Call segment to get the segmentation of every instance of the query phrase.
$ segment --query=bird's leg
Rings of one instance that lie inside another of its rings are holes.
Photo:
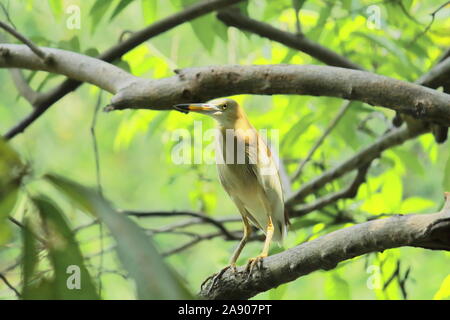
[[[232,256],[230,260],[229,267],[233,268],[234,271],[236,271],[236,262],[238,259],[251,234],[252,233],[252,229],[250,225],[246,216],[242,216],[243,221],[244,225],[244,232],[243,237],[239,243]]]
[[[267,226],[266,233],[266,237],[263,249],[261,253],[261,254],[254,258],[249,259],[248,264],[247,262],[246,270],[249,274],[249,276],[250,276],[253,270],[254,266],[258,264],[258,263],[262,263],[262,259],[268,256],[270,245],[273,236],[274,230],[274,228],[271,217],[269,215],[269,222]]]
[[[204,285],[211,279],[214,279],[209,289],[213,288],[216,283],[221,277],[225,272],[227,270],[231,268],[236,273],[236,262],[248,240],[252,232],[252,228],[245,215],[242,215],[242,219],[244,224],[244,231],[243,236],[233,254],[228,265],[222,269],[217,273],[205,279],[201,285],[202,290]]]

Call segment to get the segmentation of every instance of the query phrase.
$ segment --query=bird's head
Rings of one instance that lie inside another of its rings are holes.
[[[206,103],[202,103],[180,104],[174,106],[175,109],[183,113],[194,112],[211,116],[216,120],[223,126],[228,127],[232,127],[239,117],[243,116],[243,111],[237,102],[231,99],[225,98],[221,98],[217,99],[211,100]]]

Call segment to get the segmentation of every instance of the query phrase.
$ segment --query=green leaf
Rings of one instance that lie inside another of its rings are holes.
[[[70,180],[54,175],[47,175],[43,178],[45,178],[49,181],[67,196],[78,208],[86,213],[96,216],[97,213],[90,199],[92,191],[82,187],[80,185],[72,183]]]
[[[66,40],[59,41],[58,46],[59,49],[63,49],[65,50],[78,52],[82,51],[79,49],[81,48],[80,43],[78,36],[73,36],[71,39],[66,41]]]
[[[127,61],[121,59],[117,61],[114,64],[120,68],[130,73],[131,73],[131,68]]]
[[[33,299],[49,299],[53,298],[53,289],[48,295],[44,294],[43,296],[41,292],[36,290],[36,283],[32,282],[34,274],[38,261],[38,253],[36,244],[36,240],[30,229],[30,225],[29,220],[24,220],[23,225],[25,226],[21,230],[23,245],[22,273],[23,283],[21,298],[26,300]]]
[[[89,56],[92,57],[96,57],[100,55],[100,53],[98,49],[96,48],[87,48],[89,49],[85,50],[84,54]]]
[[[21,298],[25,300],[55,300],[59,298],[56,295],[56,288],[55,281],[52,279],[43,278],[36,281],[28,286],[23,292]]]
[[[166,120],[167,120],[171,113],[169,112],[161,112],[157,115],[156,115],[150,123],[148,127],[147,135],[152,136],[156,133],[156,132]]]
[[[48,0],[49,5],[54,16],[59,19],[62,15],[63,11],[62,5],[62,1],[60,0]]]
[[[112,14],[110,18],[110,21],[114,19],[117,15],[129,5],[133,0],[121,0],[116,7]]]
[[[203,46],[207,51],[211,53],[214,46],[214,44],[216,33],[215,33],[217,29],[212,27],[214,25],[220,25],[216,21],[212,16],[204,16],[197,19],[191,20],[190,24],[196,36],[200,41]]]
[[[155,21],[157,16],[157,12],[158,2],[154,0],[141,0],[141,3],[142,11],[145,23],[149,24]]]
[[[310,113],[300,118],[298,122],[293,125],[290,130],[286,133],[284,138],[281,143],[281,152],[283,153],[287,150],[294,146],[297,141],[298,143],[298,138],[305,132],[314,121],[315,119],[315,115],[314,113]]]
[[[53,78],[57,77],[58,75],[54,73],[48,73],[44,79],[41,83],[39,83],[38,87],[36,89],[37,92],[41,92],[44,87],[48,82],[50,80]]]
[[[8,222],[8,218],[15,205],[17,201],[18,194],[18,190],[19,189],[15,188],[10,190],[6,193],[0,194],[0,246],[10,239],[11,233],[10,225]]]
[[[412,197],[405,199],[401,204],[401,210],[400,208],[401,213],[417,213],[422,211],[426,209],[429,209],[435,206],[435,202],[424,198],[416,197]]]
[[[446,163],[444,171],[444,177],[442,183],[442,184],[444,191],[446,191],[450,192],[450,157],[449,157]]]
[[[268,21],[266,20],[271,20],[272,18],[280,16],[280,15],[285,9],[289,8],[291,4],[285,1],[281,1],[277,0],[279,1],[267,1],[264,9],[263,16],[263,20]]]
[[[327,299],[338,300],[350,300],[350,289],[348,283],[335,272],[330,272],[326,274],[325,287],[325,294]]]
[[[98,25],[105,14],[111,5],[114,1],[106,0],[97,0],[92,7],[89,14],[91,17],[92,24],[91,25],[91,33],[94,33]]]
[[[307,33],[307,37],[311,39],[315,39],[315,41],[319,40],[320,37],[324,29],[324,27],[330,15],[334,5],[334,1],[328,5],[323,7],[320,11],[319,14],[319,18],[314,28],[313,28],[308,32]]]
[[[26,170],[20,159],[18,154],[11,148],[7,142],[0,138],[0,245],[6,242],[9,238],[11,233],[9,224],[8,224],[7,220],[16,203],[19,187]]]
[[[404,68],[396,68],[396,71],[400,73],[404,78],[411,79],[415,75],[421,74],[422,70],[413,63],[411,61],[405,53],[403,48],[399,46],[399,42],[392,40],[387,37],[381,37],[373,34],[360,32],[354,32],[353,35],[368,39],[369,41],[374,43],[387,50],[394,57],[400,61]]]
[[[192,299],[193,297],[177,274],[166,264],[161,256],[157,251],[150,238],[129,218],[113,209],[109,203],[97,195],[95,191],[86,188],[80,185],[61,177],[53,175],[47,175],[46,178],[60,188],[65,194],[75,202],[79,202],[82,207],[89,208],[92,214],[97,215],[105,224],[109,229],[117,244],[117,250],[119,258],[123,265],[134,279],[136,284],[138,297],[141,299]]]
[[[196,36],[207,51],[211,53],[214,46],[216,36],[220,36],[222,39],[227,40],[227,29],[222,23],[218,23],[216,18],[213,15],[209,14],[190,21],[190,24]],[[194,0],[181,0],[183,7],[188,7],[197,2]]]
[[[411,151],[406,149],[402,149],[396,148],[391,150],[401,159],[401,160],[405,166],[408,172],[413,172],[419,175],[424,175],[425,171],[418,157]]]
[[[342,139],[345,143],[347,145],[356,151],[360,148],[360,135],[358,134],[357,125],[360,121],[358,116],[360,115],[360,110],[352,107],[347,110],[345,115],[339,122],[334,130]]]
[[[403,186],[401,178],[397,173],[392,171],[385,174],[385,182],[383,185],[381,192],[385,205],[389,208],[392,213],[397,210],[401,203],[403,192]]]
[[[313,226],[322,222],[324,222],[314,219],[309,219],[303,218],[301,219],[297,219],[291,224],[289,229],[292,230],[302,229]]]
[[[439,289],[435,294],[433,298],[433,300],[450,300],[450,275],[448,275],[444,280],[441,285]]]
[[[46,235],[47,245],[49,252],[49,259],[52,265],[54,272],[54,287],[56,299],[99,299],[94,283],[84,263],[84,259],[78,246],[78,244],[72,231],[69,227],[62,213],[56,205],[48,199],[41,196],[32,199],[40,214]],[[79,282],[79,288],[77,288],[77,282]],[[70,285],[75,284],[75,288]]]
[[[281,300],[285,294],[287,290],[288,286],[287,284],[283,284],[269,291],[269,299],[272,300]]]

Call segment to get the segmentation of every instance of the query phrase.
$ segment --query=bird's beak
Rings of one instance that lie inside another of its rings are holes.
[[[203,103],[194,103],[192,104],[178,104],[173,106],[174,108],[175,109],[183,113],[187,113],[191,111],[205,114],[213,112],[220,111],[220,110],[217,106],[213,104]]]

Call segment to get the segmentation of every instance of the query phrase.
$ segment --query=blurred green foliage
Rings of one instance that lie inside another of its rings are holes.
[[[89,85],[84,85],[57,103],[34,124],[10,143],[0,142],[0,271],[21,290],[24,298],[82,298],[59,287],[67,275],[58,265],[77,264],[87,276],[83,298],[119,299],[189,297],[206,277],[224,266],[236,244],[219,238],[206,241],[162,260],[160,255],[191,240],[187,235],[159,233],[149,238],[143,232],[184,220],[180,217],[133,220],[117,214],[113,208],[153,210],[201,210],[212,217],[237,216],[237,210],[220,186],[213,165],[174,165],[171,156],[173,131],[182,128],[192,131],[194,121],[202,121],[205,130],[213,126],[212,120],[195,115],[143,110],[130,110],[99,114],[96,130],[99,147],[103,193],[108,202],[87,186],[96,186],[95,161],[90,127],[99,90]],[[252,17],[287,31],[296,32],[296,11],[305,35],[374,72],[412,82],[433,66],[443,51],[450,46],[450,8],[440,9],[429,29],[430,15],[443,1],[285,0],[254,0],[240,6]],[[450,191],[450,155],[447,142],[439,146],[428,134],[387,151],[373,163],[367,179],[355,199],[340,201],[335,205],[293,221],[292,229],[283,249],[349,225],[382,215],[438,211],[443,202],[442,191]],[[87,0],[33,0],[21,1],[1,0],[17,28],[39,45],[62,48],[94,56],[116,43],[125,31],[138,30],[197,1],[193,0]],[[327,272],[317,272],[257,296],[262,299],[403,299],[401,278],[410,267],[405,285],[409,299],[450,299],[449,254],[411,248],[399,248],[352,259]],[[225,26],[211,13],[147,41],[125,55],[118,65],[141,77],[156,78],[171,76],[176,68],[222,64],[310,64],[318,62],[307,55],[266,39]],[[301,159],[305,157],[339,109],[342,101],[333,98],[301,96],[236,96],[256,128],[279,129],[280,155],[289,173],[293,172]],[[294,189],[369,144],[391,127],[393,112],[356,102],[346,114],[305,168]],[[18,96],[8,72],[0,71],[0,129],[2,134],[31,111],[28,103]],[[64,77],[25,71],[26,77],[33,88],[45,93],[59,83]],[[67,27],[67,9],[71,4],[80,7],[81,29]],[[376,5],[380,13],[380,28],[368,27],[368,8]],[[352,177],[345,177],[324,187],[320,194],[330,193],[348,185]],[[262,244],[253,241],[244,250],[240,263],[257,254]],[[14,293],[0,281],[0,299],[15,299]],[[368,288],[368,278],[376,275],[386,287]],[[186,230],[204,234],[212,231],[210,226],[194,225]],[[107,227],[101,240],[98,225],[91,222],[99,217]],[[23,222],[23,228],[12,225],[7,216]],[[45,249],[37,237],[52,239]],[[350,223],[335,220],[342,216],[353,217]],[[40,177],[54,172],[52,183]],[[241,225],[234,222],[229,228],[240,231]],[[138,268],[142,258],[147,268]],[[60,188],[63,180],[71,188]],[[398,269],[399,276],[388,282]],[[379,274],[368,272],[371,265]],[[97,254],[103,247],[105,255]]]

